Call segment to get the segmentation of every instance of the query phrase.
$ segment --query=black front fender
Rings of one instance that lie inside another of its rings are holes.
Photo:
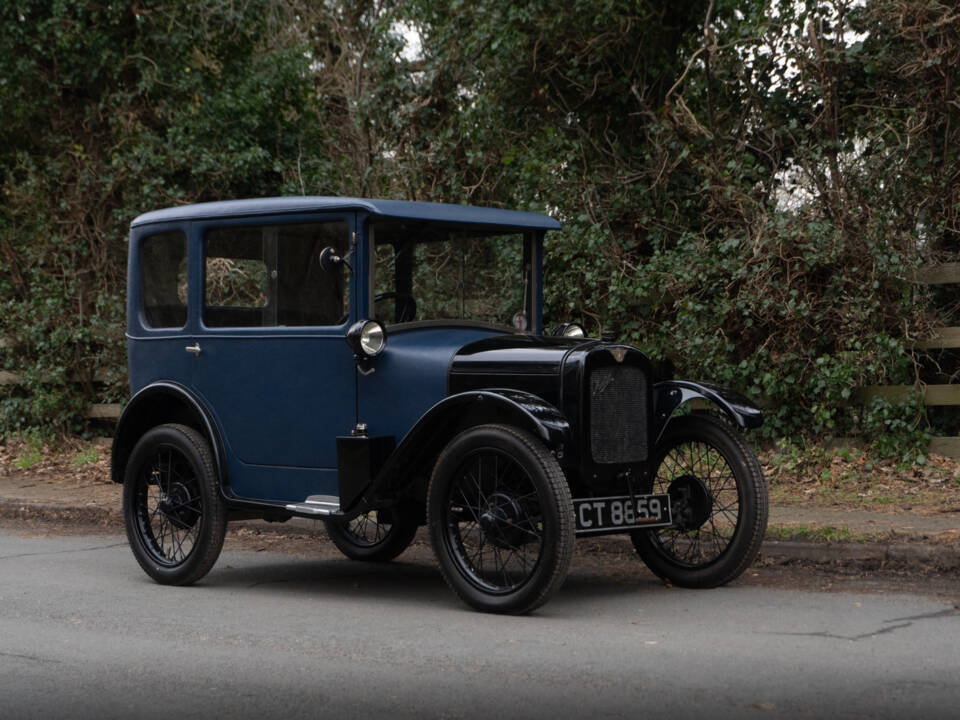
[[[522,428],[537,437],[561,459],[570,444],[570,425],[559,410],[536,395],[518,390],[494,388],[460,393],[446,398],[429,409],[406,435],[384,464],[363,495],[363,503],[374,506],[383,499],[409,490],[419,476],[421,482],[428,475],[436,458],[451,439],[466,428],[487,423],[502,423]],[[416,495],[425,494],[425,486],[415,490]]]
[[[703,399],[716,405],[734,422],[742,428],[756,428],[762,424],[763,419],[761,410],[749,400],[735,391],[728,388],[707,383],[699,383],[682,380],[670,380],[654,384],[654,436],[658,442],[665,428],[677,409],[693,399]]]

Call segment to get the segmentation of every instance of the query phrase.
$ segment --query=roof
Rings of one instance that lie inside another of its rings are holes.
[[[364,211],[383,218],[456,224],[469,224],[478,226],[550,230],[561,228],[560,222],[538,213],[450,204],[341,197],[292,196],[270,198],[223,201],[180,206],[145,213],[134,219],[130,226],[135,227],[149,224],[191,220],[200,220],[345,210],[352,211]]]

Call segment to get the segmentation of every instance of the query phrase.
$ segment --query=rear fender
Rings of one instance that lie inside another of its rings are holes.
[[[122,484],[127,461],[132,450],[143,434],[152,428],[165,423],[179,423],[189,426],[201,433],[210,444],[217,472],[223,488],[226,482],[223,448],[215,423],[199,399],[185,387],[173,382],[156,382],[145,387],[136,393],[125,406],[116,428],[111,453],[111,480]]]

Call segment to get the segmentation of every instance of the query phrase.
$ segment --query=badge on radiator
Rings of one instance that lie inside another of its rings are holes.
[[[608,348],[609,351],[618,363],[622,363],[625,357],[628,348],[619,347],[617,348]]]

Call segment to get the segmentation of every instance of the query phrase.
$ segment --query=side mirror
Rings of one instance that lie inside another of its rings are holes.
[[[319,263],[323,271],[328,273],[335,272],[341,265],[345,265],[350,268],[349,264],[346,262],[345,258],[341,257],[334,248],[327,246],[321,252],[319,258]]]

